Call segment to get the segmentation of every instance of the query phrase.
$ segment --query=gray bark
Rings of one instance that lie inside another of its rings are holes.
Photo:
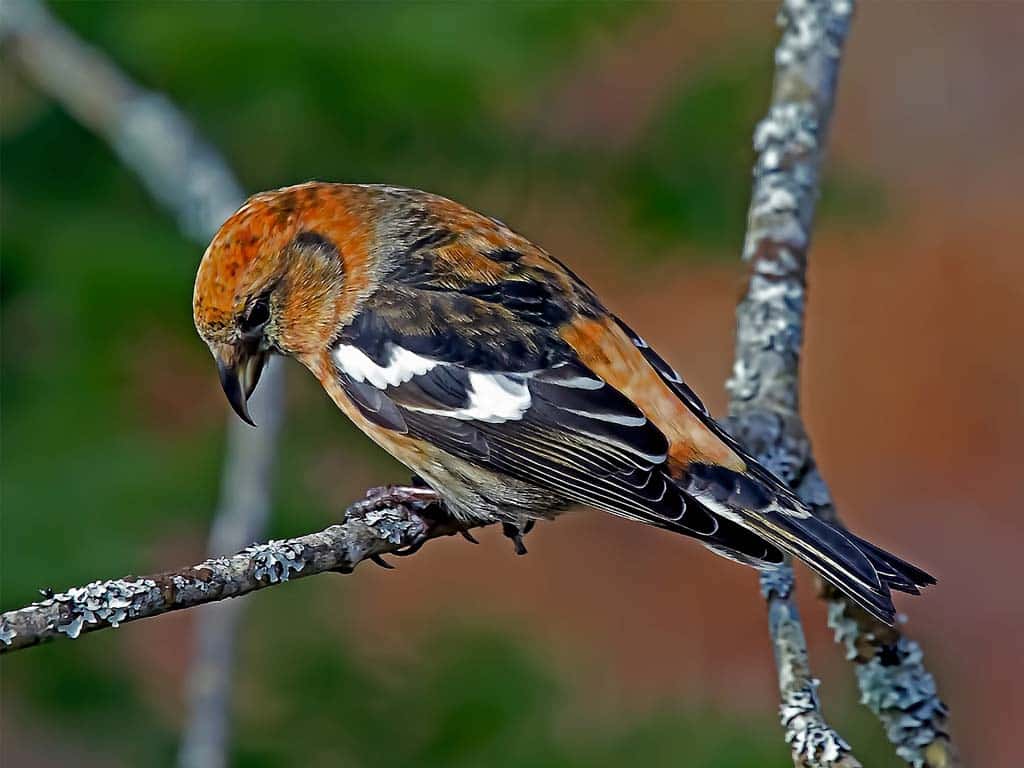
[[[743,257],[752,266],[748,289],[737,310],[736,347],[733,374],[729,381],[731,430],[757,458],[787,481],[819,516],[838,521],[831,496],[815,465],[809,440],[799,414],[799,359],[803,336],[807,260],[827,133],[835,96],[840,59],[853,14],[852,0],[784,0],[778,20],[784,31],[775,53],[775,77],[769,113],[756,128],[754,180]],[[829,589],[829,623],[855,663],[863,701],[880,717],[899,755],[911,765],[945,768],[958,762],[946,726],[946,708],[937,695],[935,681],[922,665],[920,648]],[[859,766],[846,742],[825,722],[820,709],[816,682],[809,668],[805,638],[794,601],[792,568],[762,574],[761,587],[768,603],[769,625],[779,676],[781,720],[797,766]]]

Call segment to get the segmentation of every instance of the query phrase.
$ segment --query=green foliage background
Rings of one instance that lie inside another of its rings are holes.
[[[608,237],[648,243],[652,261],[689,245],[712,258],[734,258],[740,242],[749,181],[749,134],[768,97],[771,31],[758,49],[737,52],[672,85],[646,133],[635,145],[616,151],[558,145],[533,133],[524,115],[593,41],[660,7],[639,3],[279,4],[81,3],[57,4],[57,13],[140,82],[170,95],[224,153],[246,187],[252,191],[311,178],[390,182],[431,189],[473,202],[488,185],[571,196],[584,188]],[[174,387],[182,369],[206,370],[207,361],[190,325],[191,284],[199,254],[104,145],[17,76],[5,62],[2,77],[2,402],[2,606],[31,601],[36,590],[146,569],[154,541],[203,532],[216,498],[223,419],[211,418],[168,430],[142,406],[136,391],[140,375]],[[674,701],[633,716],[581,713],[581,700],[526,636],[498,627],[450,628],[427,640],[420,663],[382,673],[324,629],[315,580],[252,599],[239,694],[235,765],[550,766],[684,765],[713,768],[788,764],[771,711],[743,718]],[[121,664],[123,648],[112,632],[75,643],[49,646],[3,660],[3,696],[8,712],[89,755],[118,755],[127,765],[170,765],[178,734]],[[300,476],[319,451],[341,440],[386,478],[394,468],[318,400],[290,408],[273,523],[277,535],[312,529],[331,517],[330,505],[304,494]],[[843,215],[875,215],[869,185],[836,191]]]

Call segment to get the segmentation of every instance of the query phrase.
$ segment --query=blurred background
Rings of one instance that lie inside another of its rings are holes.
[[[249,192],[312,179],[383,182],[435,190],[499,217],[572,265],[722,413],[732,352],[733,310],[746,278],[738,259],[749,191],[750,137],[769,95],[776,3],[216,4],[74,2],[51,5],[57,15],[145,86],[167,93],[223,153]],[[970,764],[1009,767],[1018,757],[1024,605],[1018,593],[1024,416],[1024,268],[1020,203],[1024,13],[1016,3],[863,3],[845,55],[811,266],[802,403],[821,467],[851,528],[938,574],[940,585],[922,598],[900,600],[951,710],[955,738]],[[495,531],[481,531],[481,547],[456,539],[435,542],[391,572],[364,565],[353,577],[305,580],[248,597],[235,690],[233,766],[519,766],[783,766],[791,764],[777,725],[774,667],[755,575],[674,536],[581,510],[535,530],[524,559]],[[208,354],[191,327],[191,289],[201,249],[185,238],[107,147],[26,81],[5,56],[1,62],[2,240],[2,608],[35,600],[37,589],[180,566],[203,558],[224,447],[225,405]],[[20,653],[1,664],[3,765],[172,766],[185,714],[184,686],[196,613],[186,612]],[[354,430],[299,366],[289,366],[287,417],[277,469],[271,535],[289,536],[325,527],[367,487],[406,479],[407,473]],[[803,612],[827,713],[867,766],[898,766],[875,719],[857,703],[853,674],[826,632],[824,613],[802,571]]]

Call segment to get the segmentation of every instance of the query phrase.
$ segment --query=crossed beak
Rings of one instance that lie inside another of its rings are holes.
[[[247,402],[257,385],[269,353],[265,351],[250,352],[241,346],[222,346],[214,350],[214,355],[218,369],[220,381],[225,394],[235,413],[244,421],[252,426],[256,426],[248,411]]]

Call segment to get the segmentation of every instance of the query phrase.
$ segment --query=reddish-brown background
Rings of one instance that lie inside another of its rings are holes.
[[[875,184],[886,210],[866,223],[831,219],[814,234],[802,392],[803,408],[820,464],[849,526],[938,575],[940,583],[920,598],[899,600],[952,709],[953,734],[973,766],[1019,765],[1017,724],[1024,723],[1024,602],[1018,593],[1024,458],[1024,258],[1021,42],[1024,38],[1024,6],[1018,3],[878,3],[861,3],[844,62],[829,155],[831,177],[852,173]],[[641,710],[656,701],[677,700],[763,715],[775,706],[774,673],[755,576],[685,541],[596,513],[579,510],[530,534],[528,558],[514,558],[508,542],[486,531],[478,548],[455,539],[434,543],[390,573],[364,566],[354,577],[287,586],[310,592],[332,629],[370,659],[427,653],[420,641],[452,620],[502,628],[547,651],[595,705]],[[732,354],[733,309],[746,281],[742,264],[676,252],[653,263],[642,246],[599,222],[582,189],[578,197],[540,184],[525,196],[495,180],[475,200],[571,264],[685,375],[719,415]],[[644,13],[593,40],[568,69],[504,116],[547,146],[586,146],[613,154],[642,141],[667,92],[707,63],[753,47],[765,50],[775,3],[678,3]],[[223,416],[223,404],[200,343],[149,329],[136,335],[117,383],[130,391],[122,412],[167,443],[201,434]],[[192,616],[186,612],[131,626],[109,641],[131,680],[170,732],[181,725]],[[369,450],[351,451],[354,437],[296,365],[288,383],[297,410],[320,407],[326,420],[337,419],[338,443],[300,472],[303,492],[340,510],[361,488],[396,479]],[[823,612],[800,572],[812,659],[829,713],[848,714],[855,695],[848,670],[826,632]],[[139,570],[160,569],[202,557],[205,518],[178,523],[172,510],[145,511],[152,528]],[[51,753],[81,762],[88,750],[31,708],[16,689],[17,727],[5,732],[7,754],[33,754],[38,742],[54,743]],[[15,328],[39,329],[40,349],[55,357],[61,351],[48,314]],[[242,687],[263,671],[243,664]],[[122,561],[105,551],[111,569],[119,574]],[[34,533],[16,546],[41,547]],[[288,600],[273,589],[259,600]]]

